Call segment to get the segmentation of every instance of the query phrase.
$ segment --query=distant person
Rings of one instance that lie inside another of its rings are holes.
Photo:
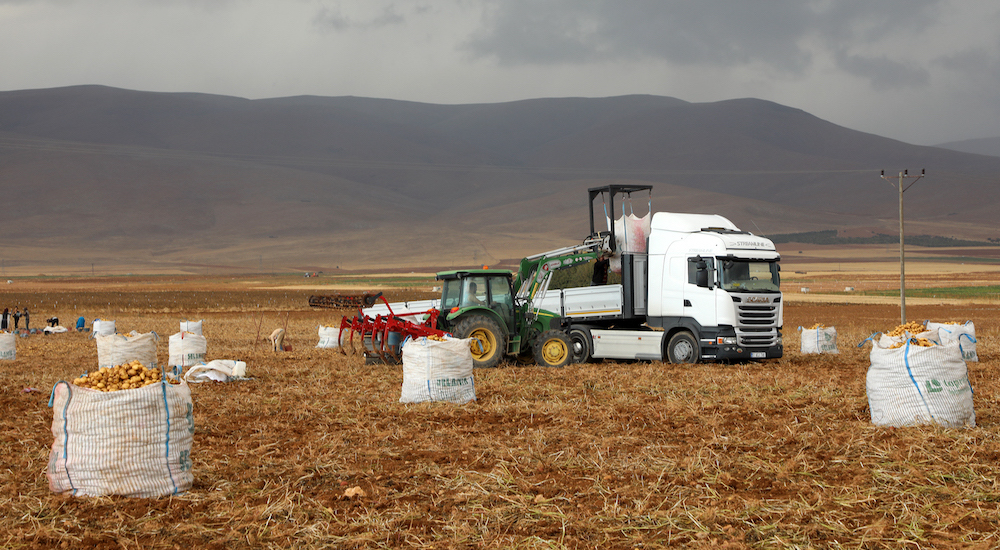
[[[273,351],[277,352],[284,351],[285,347],[284,344],[284,340],[286,333],[285,329],[279,328],[274,330],[270,336]]]
[[[28,308],[26,306],[23,310],[22,315],[21,315],[24,321],[24,327],[26,330],[30,330],[29,321],[30,320]]]
[[[85,328],[86,322],[85,318],[83,316],[79,316],[76,323],[76,328],[77,332],[83,332],[84,328]]]
[[[14,308],[13,315],[13,327],[15,330],[18,328],[19,320],[21,316],[20,311],[16,308]]]
[[[9,312],[9,308],[4,308],[2,315],[0,318],[0,330],[7,330],[8,328],[10,314]]]
[[[50,327],[55,327],[59,325],[59,318],[54,316],[47,319],[46,320],[46,321]]]

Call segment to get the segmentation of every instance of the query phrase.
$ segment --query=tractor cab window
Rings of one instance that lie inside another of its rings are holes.
[[[493,276],[489,278],[489,296],[490,300],[489,307],[498,313],[510,327],[513,322],[513,299],[511,293],[511,283],[509,278],[504,276]]]
[[[446,279],[443,281],[442,296],[442,311],[448,311],[459,306],[462,298],[462,279],[456,279]]]
[[[461,307],[484,306],[488,304],[488,287],[486,283],[486,277],[480,276],[475,277],[468,277],[463,280]]]
[[[499,304],[512,305],[511,286],[508,278],[501,276],[489,277],[489,285],[490,301]]]

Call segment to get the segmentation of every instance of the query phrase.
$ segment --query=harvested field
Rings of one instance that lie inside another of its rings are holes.
[[[868,349],[855,346],[869,335],[898,325],[899,306],[788,303],[785,312],[785,359],[752,364],[677,366],[660,363],[595,363],[556,370],[511,365],[475,372],[478,401],[464,405],[400,405],[401,367],[370,364],[316,347],[318,326],[338,323],[338,311],[308,309],[309,290],[251,290],[217,282],[192,282],[182,288],[134,285],[106,290],[38,286],[0,294],[2,303],[30,307],[34,327],[57,308],[66,327],[77,317],[116,319],[118,331],[158,332],[160,362],[167,362],[167,338],[183,319],[203,319],[209,358],[246,360],[251,381],[192,385],[196,429],[193,452],[194,489],[171,498],[74,497],[50,493],[45,473],[52,441],[49,391],[56,381],[74,377],[97,366],[96,343],[80,333],[18,338],[17,361],[0,362],[3,457],[0,473],[0,547],[7,548],[794,548],[993,548],[1000,545],[1000,409],[996,404],[1000,383],[1000,316],[991,305],[912,305],[910,319],[976,322],[980,362],[969,364],[979,427],[887,429],[871,426],[865,390]],[[838,327],[840,355],[802,356],[796,327],[820,322]],[[277,354],[255,341],[261,319],[260,338],[287,322],[291,352]],[[348,499],[344,492],[359,486],[365,495]],[[389,298],[417,297],[398,291]]]

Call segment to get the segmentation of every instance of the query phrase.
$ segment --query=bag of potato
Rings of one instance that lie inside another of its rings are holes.
[[[194,431],[193,406],[189,387],[185,382],[171,383],[159,379],[159,369],[147,372],[154,373],[150,384],[130,389],[104,391],[81,386],[74,382],[60,381],[53,388],[49,404],[53,411],[52,431],[54,438],[47,470],[50,491],[81,496],[121,495],[130,497],[151,498],[172,495],[191,489],[193,482],[191,451]]]
[[[112,335],[116,333],[116,322],[113,320],[108,320],[94,319],[93,326],[92,337],[96,337],[97,334]]]
[[[473,362],[470,345],[471,339],[446,338],[442,340],[423,338],[409,339],[402,345],[403,380],[400,403],[415,403],[429,401],[444,401],[459,404],[476,400],[473,376]]]
[[[180,321],[180,332],[190,332],[195,334],[201,336],[203,335],[202,328],[203,324],[203,320],[196,321]]]
[[[904,330],[901,334],[895,334],[901,327],[891,333],[872,336],[861,343],[872,342],[871,362],[866,379],[866,388],[872,421],[876,425],[902,427],[926,424],[936,424],[946,427],[975,427],[975,414],[973,404],[973,391],[957,340],[943,340],[935,330],[915,333]]]
[[[168,343],[169,355],[167,365],[181,369],[204,362],[207,351],[207,341],[205,337],[189,332],[180,332],[169,337]]]
[[[953,339],[957,341],[965,361],[979,362],[976,347],[977,341],[975,335],[975,324],[970,320],[963,324],[956,322],[924,322],[928,331],[939,330],[942,339]]]
[[[16,360],[16,338],[14,332],[0,332],[0,360]]]
[[[339,348],[339,336],[340,332],[339,327],[331,326],[321,326],[318,327],[319,342],[316,347],[319,348]]]
[[[825,353],[838,354],[837,343],[837,335],[835,327],[827,327],[821,324],[817,324],[808,329],[798,327],[801,334],[801,353],[806,354],[821,354]]]
[[[154,332],[141,334],[134,331],[128,335],[114,334],[109,335],[101,334],[95,335],[98,353],[98,367],[109,367],[126,363],[137,360],[147,367],[154,368],[158,367],[156,349],[158,337]]]

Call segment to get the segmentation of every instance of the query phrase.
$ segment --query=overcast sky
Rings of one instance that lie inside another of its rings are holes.
[[[304,95],[379,97],[435,103],[483,103],[543,97],[598,97],[653,93],[699,103],[751,96],[795,107],[842,126],[918,144],[1000,136],[1000,2],[994,0],[171,0],[0,0],[0,91],[94,84],[149,91],[203,92],[253,98]]]

